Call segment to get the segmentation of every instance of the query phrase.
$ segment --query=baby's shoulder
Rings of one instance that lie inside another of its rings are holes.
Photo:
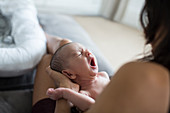
[[[99,71],[97,75],[101,77],[109,77],[107,73],[108,72],[102,71],[100,73]]]
[[[98,78],[105,79],[110,79],[108,74],[106,73],[108,72],[103,71],[99,72],[98,71],[98,76],[97,74]]]
[[[169,72],[168,69],[161,65],[153,62],[131,62],[127,63],[122,66],[121,67],[118,71],[117,73],[119,73],[119,75],[123,73],[128,73],[128,75],[131,79],[132,76],[134,80],[134,78],[138,78],[142,77],[143,79],[146,78],[145,80],[149,80],[153,81],[153,80],[157,81],[156,80],[160,82],[161,80],[165,81],[167,80],[169,76]]]

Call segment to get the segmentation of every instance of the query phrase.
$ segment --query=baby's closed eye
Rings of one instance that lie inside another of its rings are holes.
[[[78,56],[81,56],[82,54],[82,52],[78,52]]]

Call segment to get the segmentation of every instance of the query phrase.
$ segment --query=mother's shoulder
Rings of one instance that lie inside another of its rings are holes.
[[[135,61],[133,62],[129,62],[123,65],[120,69],[131,71],[135,72],[133,71],[135,71],[139,73],[144,73],[154,75],[164,75],[169,76],[169,70],[163,66],[157,63],[151,62],[139,62]]]
[[[125,66],[126,67],[130,67],[142,69],[152,70],[159,71],[169,72],[167,68],[166,68],[160,64],[152,62],[141,62],[136,61],[132,62],[129,62],[123,65],[123,68]]]
[[[128,63],[127,63],[122,66],[121,67],[117,72],[113,78],[118,79],[118,78],[122,78],[121,80],[129,81],[133,82],[132,81],[136,84],[144,85],[145,84],[149,85],[156,86],[157,89],[157,86],[167,87],[169,83],[169,71],[164,67],[156,63],[148,62],[130,62]]]

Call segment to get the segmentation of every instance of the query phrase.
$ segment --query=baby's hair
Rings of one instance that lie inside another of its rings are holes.
[[[50,65],[51,69],[58,72],[62,73],[62,71],[64,68],[64,66],[63,66],[65,62],[65,59],[60,55],[59,54],[59,53],[64,46],[65,48],[65,46],[70,44],[74,42],[69,42],[71,43],[67,43],[59,47],[54,54],[51,60]]]

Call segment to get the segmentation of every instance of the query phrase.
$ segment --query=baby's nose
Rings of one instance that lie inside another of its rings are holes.
[[[88,57],[91,53],[87,50],[86,51],[86,57]]]

